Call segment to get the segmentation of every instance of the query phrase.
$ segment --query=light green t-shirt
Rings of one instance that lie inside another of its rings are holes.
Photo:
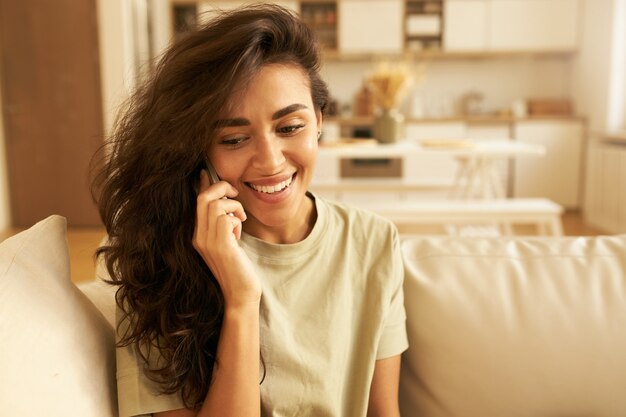
[[[265,379],[261,385],[261,415],[268,417],[298,416],[333,417],[365,417],[367,410],[371,381],[376,360],[398,355],[408,347],[402,289],[403,271],[397,231],[391,222],[371,213],[315,198],[318,217],[311,233],[301,242],[283,245],[271,244],[244,234],[240,244],[256,265],[263,280],[263,292],[260,310],[261,351],[265,366]],[[118,393],[121,417],[139,415],[184,407],[178,395],[158,395],[154,385],[143,376],[139,361],[131,348],[120,348],[118,352]]]

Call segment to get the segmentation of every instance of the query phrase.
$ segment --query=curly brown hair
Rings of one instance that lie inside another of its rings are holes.
[[[244,85],[265,65],[279,63],[297,65],[308,77],[313,102],[317,110],[324,112],[328,99],[328,88],[319,75],[320,61],[318,48],[313,32],[290,11],[272,5],[255,5],[228,12],[221,12],[209,22],[188,34],[171,46],[161,58],[152,77],[133,94],[117,122],[109,142],[93,160],[100,164],[93,182],[93,193],[109,237],[108,243],[97,250],[97,257],[103,257],[112,283],[117,286],[116,301],[123,314],[117,328],[124,322],[126,330],[120,336],[119,346],[133,345],[146,362],[151,350],[157,349],[160,365],[147,371],[147,376],[158,383],[163,393],[180,392],[186,407],[196,408],[203,402],[211,382],[223,315],[224,301],[220,288],[209,268],[192,246],[196,205],[196,185],[220,111],[227,106],[234,90]]]

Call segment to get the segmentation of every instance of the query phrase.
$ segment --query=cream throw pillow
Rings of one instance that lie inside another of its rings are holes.
[[[59,216],[51,216],[27,230],[0,243],[0,414],[8,416],[85,417],[109,417],[117,415],[115,372],[114,332],[103,316],[70,280],[69,256],[65,237],[66,220]]]
[[[405,300],[410,348],[403,356],[401,384],[402,417],[444,417],[626,416],[626,241],[626,236],[589,238],[479,239],[441,237],[405,239],[402,247],[405,266]]]

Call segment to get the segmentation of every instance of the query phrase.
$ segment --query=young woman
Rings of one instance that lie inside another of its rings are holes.
[[[222,14],[173,45],[162,58],[152,79],[134,95],[113,136],[111,152],[95,183],[101,215],[111,240],[98,253],[104,257],[112,282],[118,286],[118,396],[121,416],[396,416],[400,355],[407,347],[402,288],[403,275],[396,229],[387,221],[372,214],[320,199],[307,191],[313,174],[324,109],[329,98],[326,86],[319,76],[319,56],[312,32],[287,10],[265,4]],[[220,177],[212,180],[209,171]]]

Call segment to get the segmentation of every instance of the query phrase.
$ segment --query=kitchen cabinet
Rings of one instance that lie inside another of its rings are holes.
[[[196,13],[196,19],[198,24],[203,24],[209,21],[214,16],[216,11],[223,10],[231,10],[251,3],[250,1],[242,0],[221,0],[219,1],[202,1],[195,3]],[[275,4],[297,12],[299,12],[299,6],[300,2],[297,0],[268,0],[263,3]],[[195,4],[194,2],[184,0],[179,7],[188,8]],[[175,6],[173,10],[177,10]]]
[[[197,3],[197,10],[199,21],[203,22],[210,19],[212,13],[216,10],[229,10],[237,8],[250,3],[250,1],[244,0],[223,0],[219,1],[203,1]],[[263,2],[265,3],[276,4],[299,13],[299,6],[300,2],[297,0],[268,0]]]
[[[447,51],[484,51],[488,49],[489,26],[488,15],[490,2],[486,0],[449,0],[445,2],[445,10],[444,14],[445,18],[444,35],[444,49]]]
[[[481,123],[469,122],[466,126],[465,137],[476,141],[491,140],[500,140],[511,139],[512,135],[511,128],[511,124],[502,122],[498,123],[489,122],[491,123]]]
[[[337,51],[342,54],[401,53],[404,48],[404,0],[321,0],[317,1],[309,0],[273,0],[265,2],[277,4],[295,11],[316,31],[322,45],[329,51]],[[197,9],[198,17],[201,22],[211,17],[211,11],[218,9],[229,10],[251,2],[245,0],[199,1]]]
[[[401,53],[404,47],[403,27],[404,7],[403,0],[340,0],[338,4],[338,44],[339,52],[343,54],[374,53]]]
[[[381,54],[401,54],[406,51],[417,53],[422,50],[431,57],[446,56],[446,52],[467,54],[504,53],[559,53],[575,51],[578,40],[578,23],[582,0],[342,0],[268,0],[267,3],[274,3],[296,11],[315,30],[327,54],[326,59],[348,58],[352,59]],[[202,23],[210,17],[215,9],[232,9],[250,2],[246,0],[221,0],[217,1],[169,0],[172,7],[173,24],[182,32],[188,21]],[[443,50],[443,54],[433,54],[432,50]]]
[[[458,120],[460,121],[440,122],[407,122],[405,128],[405,136],[407,140],[414,141],[424,139],[441,139],[462,138],[466,137],[466,125],[464,121]]]
[[[514,197],[543,197],[548,198],[568,208],[580,208],[581,161],[583,146],[584,129],[582,121],[569,120],[529,121],[518,121],[514,127],[515,140],[534,144],[543,145],[546,149],[546,155],[542,158],[517,159],[514,163]]]
[[[447,0],[445,10],[444,49],[453,52],[466,51],[479,52],[483,51],[504,52],[524,51],[529,52],[570,51],[576,49],[577,43],[579,0]]]
[[[489,4],[489,48],[494,51],[502,50],[507,51],[523,50],[527,51],[574,50],[577,44],[577,31],[579,0],[491,0]]]

